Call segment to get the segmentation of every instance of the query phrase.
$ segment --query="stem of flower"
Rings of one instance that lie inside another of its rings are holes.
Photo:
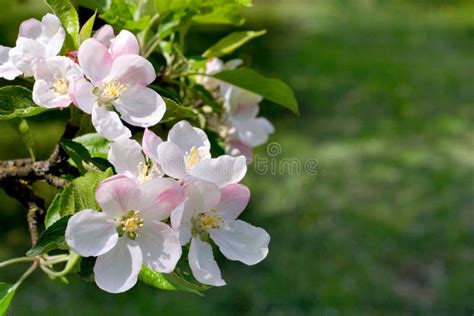
[[[58,272],[51,269],[47,267],[47,266],[49,262],[47,260],[45,264],[41,264],[40,268],[51,277],[54,278],[62,277],[68,274],[72,269],[81,257],[76,253],[72,251],[70,251],[70,253],[68,257],[67,263],[64,269],[63,270]],[[55,262],[57,263],[61,262],[59,261],[60,262]],[[65,261],[67,260],[62,260]]]
[[[6,267],[6,266],[18,263],[35,261],[37,259],[34,257],[18,257],[20,258],[16,258],[4,261],[5,262],[0,262],[0,268]]]

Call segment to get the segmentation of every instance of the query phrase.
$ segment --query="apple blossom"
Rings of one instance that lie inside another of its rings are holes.
[[[177,233],[170,227],[161,221],[169,217],[171,210],[181,203],[183,199],[183,190],[173,179],[155,179],[143,184],[139,184],[123,175],[117,175],[103,181],[96,190],[96,198],[102,209],[102,213],[89,209],[83,210],[75,214],[70,218],[66,231],[66,241],[69,246],[80,255],[84,257],[93,256],[97,258],[94,268],[95,282],[102,289],[108,292],[117,293],[126,291],[135,285],[142,265],[143,264],[159,272],[168,273],[173,271],[181,255],[181,248]]]
[[[16,42],[16,46],[9,51],[9,57],[11,62],[26,76],[33,76],[34,72],[34,64],[37,59],[51,57],[58,55],[63,45],[65,38],[65,31],[58,18],[52,14],[46,14],[41,21],[34,19],[27,20],[21,23],[19,31],[19,35]]]
[[[123,174],[141,183],[148,181],[154,178],[164,176],[158,164],[156,153],[157,146],[162,142],[161,138],[149,130],[145,129],[141,146],[137,141],[130,139],[120,139],[112,143],[108,155],[108,159],[113,165],[118,174]]]
[[[220,189],[213,183],[202,181],[194,181],[186,184],[184,188],[186,200],[171,213],[171,226],[178,231],[180,243],[184,245],[191,241],[188,256],[189,263],[194,276],[199,282],[210,285],[219,286],[225,285],[225,281],[222,279],[220,270],[213,256],[212,247],[208,242],[208,238],[214,241],[223,255],[230,260],[239,261],[248,265],[253,265],[261,261],[267,256],[270,237],[266,231],[261,228],[253,226],[237,218],[248,204],[250,193],[246,186],[239,184],[232,184]]]
[[[205,72],[207,76],[201,76],[197,77],[197,82],[202,85],[207,89],[211,91],[217,89],[221,85],[225,83],[217,79],[211,77],[211,76],[221,71],[234,69],[241,65],[244,62],[240,59],[234,59],[229,61],[225,63],[220,59],[216,57],[213,57],[208,60],[206,64],[206,68]]]
[[[69,89],[70,83],[83,75],[80,67],[69,58],[61,56],[54,56],[56,57],[41,58],[36,61],[34,74],[35,80],[32,93],[34,102],[40,106],[48,108],[61,108],[66,107],[72,102],[69,93]]]
[[[72,88],[72,98],[75,105],[85,112],[92,115],[92,122],[98,133],[112,141],[125,137],[129,138],[131,134],[130,130],[121,123],[120,118],[131,125],[141,127],[148,127],[157,124],[163,116],[166,110],[165,102],[158,93],[147,87],[156,79],[156,74],[151,63],[141,56],[132,54],[120,55],[114,59],[108,48],[96,39],[90,38],[81,45],[78,52],[79,63],[87,79],[81,78],[75,81]],[[114,110],[121,114],[119,116]]]
[[[135,35],[130,32],[126,30],[122,30],[116,37],[113,29],[110,25],[103,25],[100,29],[96,31],[93,37],[107,47],[113,60],[119,56],[131,54],[138,55],[140,50],[138,41]]]
[[[12,48],[8,47],[0,45],[0,78],[3,78],[8,80],[12,80],[16,78],[17,76],[21,75],[21,73],[11,61],[9,57],[9,53],[11,49]]]
[[[210,149],[210,143],[206,134],[203,130],[192,126],[186,121],[180,121],[173,126],[169,132],[167,141],[158,145],[157,152],[158,162],[164,173],[171,177],[179,179],[199,179],[209,181],[215,183],[220,187],[239,182],[245,176],[247,169],[246,164],[246,160],[244,156],[236,157],[225,155],[215,158],[211,158]]]

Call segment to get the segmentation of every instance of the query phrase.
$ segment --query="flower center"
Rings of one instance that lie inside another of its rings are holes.
[[[192,218],[192,234],[197,235],[203,233],[210,229],[218,229],[223,222],[222,217],[218,214],[216,208],[210,209],[212,210],[199,213]]]
[[[153,178],[158,177],[161,173],[157,165],[155,163],[151,166],[148,165],[148,164],[140,162],[138,166],[138,170],[139,174],[138,180],[141,184],[142,183],[146,182]]]
[[[53,90],[59,94],[62,95],[66,95],[68,92],[68,88],[69,82],[65,79],[58,79],[52,86]]]
[[[127,87],[121,83],[116,80],[114,80],[107,82],[103,83],[98,87],[95,88],[93,92],[98,98],[98,103],[101,105],[110,105],[112,101],[114,101],[120,97],[127,89]]]
[[[131,210],[126,214],[118,219],[119,223],[117,230],[120,236],[126,233],[129,239],[135,240],[139,235],[137,232],[138,229],[142,228],[144,224],[144,220],[139,217],[140,212]]]
[[[188,154],[188,152],[185,153],[184,161],[185,159],[185,164],[187,172],[191,172],[190,171],[194,165],[195,166],[198,163],[203,160],[209,159],[209,154],[208,150],[204,147],[200,147],[198,148],[195,146],[193,146]]]

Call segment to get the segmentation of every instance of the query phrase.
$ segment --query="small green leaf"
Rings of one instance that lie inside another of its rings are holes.
[[[165,97],[163,97],[167,107],[165,114],[163,118],[160,122],[167,122],[180,119],[192,117],[195,115],[192,109],[187,107],[185,107],[177,103],[173,100]]]
[[[95,12],[82,27],[79,33],[79,44],[83,42],[87,39],[91,37],[95,20],[97,13],[97,9]]]
[[[291,110],[296,114],[299,114],[298,105],[297,101],[290,87],[283,82],[277,79],[268,78],[248,68],[240,68],[232,70],[225,70],[214,75],[213,77],[252,92],[258,94],[271,101],[281,105]]]
[[[68,48],[77,49],[79,40],[79,20],[77,12],[69,0],[45,0],[46,3],[60,20],[67,33],[66,40],[66,47]]]
[[[36,106],[32,99],[31,91],[23,87],[19,86],[8,86],[0,88],[0,120],[5,120],[15,118],[19,118],[32,116],[37,115],[47,110],[41,107]]]
[[[206,58],[215,57],[219,57],[231,53],[251,40],[262,35],[266,34],[266,30],[262,30],[260,31],[248,31],[234,32],[230,34],[223,38],[204,52],[202,56]]]
[[[67,245],[65,241],[65,229],[66,231],[68,221],[71,216],[65,216],[60,219],[53,224],[48,228],[40,235],[38,240],[36,244],[27,252],[27,256],[35,256],[46,253],[54,249],[67,249]]]
[[[69,156],[72,160],[77,168],[79,169],[82,174],[86,174],[86,170],[83,165],[83,161],[91,158],[88,150],[81,144],[68,139],[61,139],[59,143],[60,145]]]
[[[110,0],[75,0],[76,3],[80,6],[91,9],[92,10],[97,10],[100,12],[102,12],[106,10],[109,4]]]
[[[139,274],[139,279],[144,283],[150,286],[163,290],[176,290],[176,288],[169,282],[167,280],[164,276],[164,274],[158,272],[150,268],[145,265],[143,265]]]
[[[74,139],[74,141],[83,145],[89,152],[91,157],[98,157],[102,158],[107,159],[108,152],[110,148],[111,142],[106,139],[97,133],[91,133],[80,136]]]
[[[138,9],[139,5],[139,1],[121,0],[112,0],[110,7],[106,10],[99,16],[105,21],[119,29],[126,29],[132,31],[141,31],[146,28],[151,17],[148,15],[140,17],[140,19],[136,20],[134,18],[135,13]]]
[[[53,223],[60,219],[60,198],[61,194],[59,192],[54,198],[47,210],[44,223],[46,228],[50,227]]]
[[[0,314],[1,316],[5,315],[12,300],[15,294],[18,284],[11,285],[6,283],[0,282]]]
[[[196,294],[200,296],[204,296],[201,292],[208,290],[211,286],[200,284],[195,283],[187,280],[175,272],[174,272],[167,274],[162,274],[165,278],[176,290],[190,292]]]
[[[98,185],[104,180],[113,174],[112,169],[108,169],[107,171],[103,172],[98,171],[85,173],[85,175],[77,178],[69,183],[65,188],[61,194],[60,201],[60,216],[70,215],[85,209],[96,209],[100,208],[95,199],[95,192]]]

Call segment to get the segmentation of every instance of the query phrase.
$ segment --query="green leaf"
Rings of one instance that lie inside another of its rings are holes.
[[[205,11],[201,14],[193,16],[193,22],[204,24],[228,24],[237,26],[242,25],[246,20],[241,16],[240,11],[241,6],[231,5],[220,5],[222,6],[209,7],[207,12]]]
[[[36,106],[32,99],[31,91],[23,87],[19,86],[8,86],[0,88],[0,120],[5,120],[15,118],[19,118],[32,116],[37,115],[47,110],[41,107]]]
[[[82,259],[81,257],[80,268],[78,274],[80,277],[86,281],[90,282],[94,282],[94,274],[93,269],[96,261],[96,257],[83,257]]]
[[[195,116],[195,115],[192,109],[181,105],[174,101],[174,100],[164,97],[163,98],[167,107],[165,114],[163,118],[160,122],[167,122]]]
[[[126,29],[132,31],[142,31],[147,27],[149,22],[151,18],[149,15],[143,16],[140,19],[136,20],[134,18],[135,13],[138,9],[139,1],[129,0],[112,0],[110,7],[102,14],[99,16],[105,21],[119,29]]]
[[[102,12],[106,10],[109,4],[110,0],[76,0],[75,2],[80,6],[93,10],[97,10],[100,12]]]
[[[91,158],[88,150],[81,144],[68,139],[61,139],[59,142],[60,145],[69,156],[72,160],[77,168],[79,169],[82,174],[86,174],[86,170],[83,165],[83,161]]]
[[[59,192],[54,198],[51,203],[46,212],[45,221],[44,220],[45,226],[46,228],[50,227],[53,223],[60,219],[60,198],[61,194]]]
[[[54,249],[68,249],[67,245],[65,241],[65,229],[66,231],[68,221],[71,216],[65,216],[60,219],[53,224],[48,228],[40,235],[38,240],[36,244],[25,254],[28,256],[35,256],[46,253]]]
[[[81,136],[74,139],[74,141],[83,145],[89,152],[91,157],[98,157],[102,158],[107,159],[108,154],[111,144],[111,142],[97,133],[90,133]]]
[[[211,286],[200,284],[195,283],[187,280],[182,276],[175,272],[174,272],[167,274],[163,274],[163,275],[166,279],[176,290],[190,292],[199,295],[199,296],[203,296],[202,292],[208,290]]]
[[[83,42],[87,39],[91,37],[95,20],[97,13],[97,9],[95,12],[82,27],[79,33],[79,44]]]
[[[139,274],[139,280],[148,285],[163,290],[176,290],[176,288],[169,282],[167,280],[164,276],[164,274],[158,272],[150,268],[145,265],[143,265]]]
[[[5,315],[12,300],[15,294],[18,284],[11,285],[6,283],[0,282],[0,314],[1,316]]]
[[[260,31],[248,31],[234,32],[230,34],[223,38],[204,52],[202,56],[206,58],[215,57],[219,57],[231,53],[251,40],[262,35],[266,34],[266,30],[262,30]]]
[[[77,49],[79,40],[79,20],[77,12],[69,0],[45,0],[46,3],[60,20],[67,33],[66,40],[66,46],[69,48]]]
[[[297,101],[290,87],[283,82],[277,79],[268,78],[248,68],[240,68],[232,70],[225,70],[214,75],[213,77],[252,92],[258,94],[271,101],[281,105],[291,110],[296,114],[299,114],[298,105]]]
[[[94,209],[98,210],[99,206],[96,201],[95,196],[95,192],[98,185],[104,180],[113,174],[112,169],[108,169],[107,171],[103,172],[98,171],[85,173],[85,175],[77,178],[69,183],[65,188],[61,194],[60,201],[60,215],[63,216],[73,214],[85,209]]]

